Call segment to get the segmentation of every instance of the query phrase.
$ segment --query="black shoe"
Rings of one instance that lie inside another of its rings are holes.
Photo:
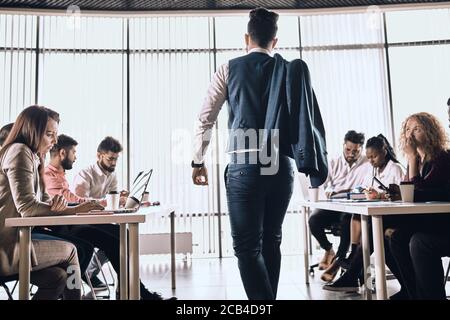
[[[332,284],[328,284],[323,286],[324,291],[325,290],[331,291],[348,292],[358,292],[359,288],[358,278],[350,277],[347,272]]]
[[[141,300],[151,300],[155,301],[170,300],[177,300],[177,298],[176,297],[166,298],[168,299],[163,298],[161,294],[156,292],[152,292],[147,290],[143,290],[142,292],[141,290]]]
[[[97,276],[90,278],[91,283],[94,290],[97,291],[107,290],[107,285],[100,280]]]
[[[348,258],[344,258],[340,260],[340,265],[342,269],[348,270],[350,268],[351,264],[351,260]]]
[[[355,255],[355,250],[352,250],[349,255],[345,258],[341,260],[341,267],[346,270],[348,270],[350,267],[353,259]]]
[[[408,295],[406,291],[407,290],[400,290],[400,291],[396,293],[389,297],[389,300],[410,300]]]

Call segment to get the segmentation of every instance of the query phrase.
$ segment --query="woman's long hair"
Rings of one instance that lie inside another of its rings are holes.
[[[44,155],[37,152],[41,141],[46,132],[47,120],[52,119],[59,123],[59,114],[51,109],[41,106],[35,106],[35,105],[26,108],[19,114],[0,152],[0,157],[6,152],[9,146],[15,143],[22,143],[26,145],[35,153],[39,156],[40,160],[39,171],[41,187],[45,190],[43,175],[44,167]]]
[[[405,155],[406,139],[406,126],[408,121],[413,119],[420,123],[425,133],[425,141],[420,148],[424,151],[425,155],[425,161],[433,160],[440,153],[448,148],[449,139],[444,128],[440,122],[436,117],[431,114],[424,112],[413,114],[407,117],[403,123],[400,134],[400,142],[399,147]]]

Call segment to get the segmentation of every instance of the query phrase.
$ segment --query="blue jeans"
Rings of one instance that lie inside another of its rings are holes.
[[[280,163],[278,172],[273,175],[261,175],[261,164],[240,164],[230,163],[225,171],[225,181],[234,251],[237,258],[242,281],[247,295],[250,300],[269,300],[276,299],[280,271],[281,259],[280,247],[282,235],[282,225],[293,190],[293,172],[289,158],[280,155]]]

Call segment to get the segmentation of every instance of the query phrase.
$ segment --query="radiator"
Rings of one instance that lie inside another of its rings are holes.
[[[150,234],[140,234],[139,239],[140,255],[154,254],[170,254],[170,233],[154,233]],[[174,235],[176,235],[175,239],[176,253],[180,253],[185,254],[189,253],[192,254],[192,232],[181,232]]]

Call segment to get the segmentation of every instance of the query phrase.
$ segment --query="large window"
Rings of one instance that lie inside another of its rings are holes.
[[[410,114],[423,111],[431,113],[438,117],[443,125],[448,129],[448,119],[446,102],[450,97],[449,85],[450,81],[450,9],[441,9],[439,10],[424,10],[408,12],[394,12],[387,14],[387,35],[389,46],[390,72],[392,85],[392,96],[395,133],[398,138],[402,122]]]
[[[126,168],[127,142],[125,129],[126,119],[126,59],[124,55],[126,47],[126,20],[121,18],[75,17],[46,16],[40,17],[39,34],[40,41],[38,103],[52,108],[61,114],[61,121],[59,132],[69,135],[76,139],[79,144],[77,148],[77,160],[72,170],[67,173],[70,183],[75,173],[96,161],[96,151],[99,143],[105,136],[112,136],[120,141],[125,147],[125,151],[122,155],[116,170],[120,187],[127,188]]]
[[[0,15],[0,124],[8,123],[14,120],[18,113],[22,110],[24,105],[29,105],[35,102],[35,87],[36,57],[34,49],[36,44],[36,17],[19,15]]]
[[[150,186],[150,199],[175,205],[182,217],[177,218],[177,231],[193,231],[196,254],[217,254],[219,235],[222,239],[224,256],[232,253],[223,174],[227,159],[225,151],[228,114],[226,104],[221,112],[207,156],[209,187],[194,187],[191,180],[191,167],[193,127],[212,75],[220,65],[245,53],[244,40],[248,18],[247,14],[210,17],[206,16],[112,17],[41,16],[0,14],[0,125],[12,121],[24,107],[36,103],[47,105],[61,113],[60,133],[70,134],[79,142],[77,162],[69,174],[70,183],[75,172],[95,161],[97,144],[109,134],[123,142],[124,150],[118,168],[119,183],[125,188],[139,170],[154,168],[154,174]],[[341,153],[343,136],[350,129],[365,132],[367,138],[380,133],[395,141],[402,120],[411,112],[426,111],[436,114],[443,122],[447,120],[445,105],[449,95],[447,85],[450,81],[450,10],[444,9],[385,13],[377,12],[301,16],[281,15],[279,21],[278,45],[275,51],[289,60],[301,57],[309,64],[313,86],[316,92],[326,127],[329,156],[334,157]],[[298,252],[300,247],[298,233],[298,215],[290,214],[287,219],[283,252]],[[297,180],[289,211],[293,212],[300,193]],[[218,229],[218,212],[223,215],[221,234]]]
[[[386,79],[383,42],[383,31],[381,21],[381,13],[376,13],[332,15],[301,17],[302,47],[304,47],[303,58],[309,65],[312,80],[320,106],[327,134],[327,147],[330,158],[340,155],[342,151],[343,138],[346,132],[351,129],[365,133],[367,139],[381,132],[391,140],[390,119]]]

